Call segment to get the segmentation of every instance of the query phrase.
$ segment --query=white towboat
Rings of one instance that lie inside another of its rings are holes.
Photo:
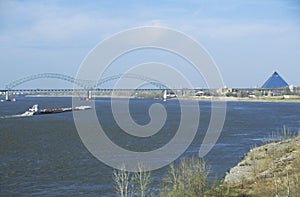
[[[19,116],[31,116],[35,115],[38,111],[38,104],[36,104],[34,105],[22,114]]]

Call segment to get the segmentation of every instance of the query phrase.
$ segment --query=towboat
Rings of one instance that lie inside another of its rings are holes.
[[[38,104],[36,104],[34,105],[22,114],[19,116],[32,116],[36,114],[39,110],[38,109]]]

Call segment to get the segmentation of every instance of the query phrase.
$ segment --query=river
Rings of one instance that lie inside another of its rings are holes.
[[[52,196],[65,195],[72,196],[114,196],[114,191],[112,177],[112,169],[95,158],[85,147],[81,141],[74,123],[72,112],[42,115],[19,118],[7,118],[8,115],[20,114],[34,104],[39,104],[40,108],[70,107],[72,103],[71,98],[37,97],[17,97],[17,102],[0,102],[0,196]],[[211,166],[210,180],[217,176],[221,179],[228,170],[235,165],[250,148],[263,143],[263,141],[271,136],[272,132],[280,130],[284,126],[293,132],[297,132],[300,127],[300,103],[228,102],[226,120],[220,137],[213,149],[204,157]],[[177,100],[169,100],[165,102],[153,99],[130,99],[130,111],[133,119],[139,124],[145,124],[150,121],[148,110],[150,105],[157,102],[165,106],[168,117],[165,125],[158,134],[142,143],[123,134],[113,118],[110,108],[110,99],[100,98],[95,101],[97,114],[104,130],[115,143],[130,150],[147,151],[158,148],[169,141],[178,127],[180,116],[180,107]],[[201,117],[200,124],[196,137],[183,156],[197,156],[198,152],[210,119],[210,101],[199,101]],[[154,188],[159,188],[159,183],[169,168],[166,167],[152,172]],[[125,102],[120,98],[119,103]]]

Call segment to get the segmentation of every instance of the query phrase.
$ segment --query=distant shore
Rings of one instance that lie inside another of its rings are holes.
[[[207,101],[211,101],[240,102],[288,102],[293,102],[300,103],[300,96],[298,97],[293,98],[275,97],[261,97],[257,98],[241,97],[227,97],[209,96],[188,96],[184,97],[177,97],[177,99],[182,100],[188,100]],[[26,97],[74,97],[71,95],[26,95]],[[137,97],[119,96],[113,96],[112,98],[133,98],[144,99],[142,98],[148,99],[152,99],[150,98],[152,97]],[[111,98],[110,96],[96,96],[92,98]],[[83,97],[81,96],[74,96],[77,97]],[[160,99],[158,98],[152,98],[153,99]],[[170,99],[171,100],[174,98]]]
[[[189,98],[178,98],[180,99],[184,99],[199,100],[214,101],[218,101],[235,102],[300,102],[300,97],[296,98],[292,98],[274,97],[264,97],[258,98],[240,97],[242,98],[236,97],[193,97]]]

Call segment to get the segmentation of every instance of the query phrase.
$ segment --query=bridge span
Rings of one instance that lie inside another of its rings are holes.
[[[78,97],[90,100],[97,97],[122,97],[131,98],[129,97],[136,98],[162,98],[163,92],[166,90],[156,89],[102,89],[99,88],[95,89],[88,89],[90,90],[84,89],[21,89],[5,90],[1,90],[2,94],[4,94],[7,101],[9,101],[9,94],[13,99],[17,96],[22,96],[28,95],[32,96],[36,95],[41,96],[45,96]],[[172,92],[168,91],[168,94],[182,94],[182,90],[172,90]],[[190,92],[194,92],[191,89]],[[188,90],[184,90],[185,92]]]
[[[80,96],[84,92],[90,97],[93,92],[100,94],[107,94],[113,90],[109,89],[103,87],[103,85],[111,81],[123,78],[135,79],[140,81],[145,84],[149,84],[153,86],[157,89],[161,91],[162,90],[168,89],[168,87],[160,82],[154,79],[147,77],[135,74],[127,74],[125,75],[119,74],[102,78],[98,81],[89,80],[83,79],[77,79],[73,77],[67,75],[55,73],[39,73],[41,74],[36,74],[24,77],[13,81],[7,84],[6,85],[4,90],[0,90],[0,93],[5,95],[5,100],[9,100],[9,95],[28,94],[41,94],[45,95],[50,94],[48,95],[59,94],[64,95],[69,94],[67,95],[74,94],[80,94]],[[73,84],[78,88],[74,89],[63,89],[65,88],[59,89],[22,89],[17,87],[23,84],[34,80],[45,79],[49,79],[49,78],[61,80],[69,82]],[[125,89],[123,90],[115,90],[114,88],[114,92],[122,92],[122,93],[130,91]],[[147,91],[147,89],[140,88],[140,91],[143,92]]]
[[[99,88],[105,84],[105,83],[122,78],[126,78],[139,80],[139,81],[153,85],[157,88],[160,89],[166,89],[167,87],[159,81],[148,77],[136,74],[124,74],[126,75],[119,74],[106,77],[102,78],[98,81],[96,81],[85,79],[77,79],[77,78],[62,74],[52,73],[42,73],[40,74],[36,74],[24,77],[13,81],[5,85],[6,90],[11,90],[22,84],[26,83],[30,81],[41,79],[48,79],[50,78],[57,79],[69,82],[75,85],[79,88],[88,89],[95,89]]]

